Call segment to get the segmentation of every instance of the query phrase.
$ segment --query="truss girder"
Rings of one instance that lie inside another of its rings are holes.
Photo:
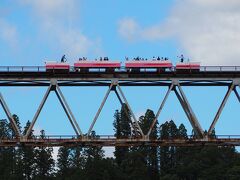
[[[46,92],[35,114],[27,132],[24,136],[26,138],[28,138],[34,126],[41,111],[51,91],[53,91],[56,93],[58,100],[59,98],[60,103],[64,110],[77,136],[81,135],[81,136],[83,135],[81,130],[70,108],[66,100],[57,83],[58,82],[51,82],[51,83]]]
[[[22,85],[21,80],[0,82],[4,86],[12,85],[15,86],[29,85],[36,86],[48,86],[48,88],[34,116],[29,128],[24,136],[24,140],[28,138],[49,95],[51,91],[55,92],[77,136],[82,137],[84,136],[60,88],[60,86],[108,86],[108,89],[94,118],[89,128],[87,134],[88,138],[100,114],[111,91],[114,91],[121,105],[125,104],[129,110],[128,113],[125,108],[124,111],[126,114],[130,113],[130,122],[133,130],[141,135],[143,139],[148,139],[162,111],[171,91],[174,91],[178,100],[180,103],[188,119],[198,138],[204,138],[204,132],[181,86],[224,86],[228,86],[228,89],[212,122],[208,130],[207,134],[209,138],[219,118],[232,91],[234,92],[239,102],[240,102],[240,96],[236,88],[239,86],[240,88],[240,79],[238,78],[233,81],[229,80],[224,82],[220,81],[208,80],[195,80],[186,81],[177,79],[167,80],[147,80],[142,81],[138,80],[121,81],[117,78],[110,81],[99,80],[97,81],[86,80],[84,81],[71,80],[73,81],[57,81],[57,79],[51,79],[50,83],[43,81],[24,81]],[[123,94],[122,86],[168,86],[168,89],[158,109],[155,117],[148,130],[146,135],[144,134],[132,109],[124,93]],[[16,124],[1,93],[0,94],[0,102],[10,122],[17,137],[22,137],[21,133]]]

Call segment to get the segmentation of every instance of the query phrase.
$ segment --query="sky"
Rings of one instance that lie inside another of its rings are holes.
[[[178,60],[177,56],[181,54],[193,61],[199,62],[203,65],[240,65],[240,1],[236,0],[208,0],[112,0],[18,0],[14,1],[8,0],[0,0],[0,58],[1,66],[43,66],[45,61],[52,60],[59,60],[65,53],[69,63],[73,64],[76,59],[83,56],[93,59],[106,56],[114,60],[124,61],[126,56],[132,58],[137,56],[148,58],[155,56],[169,57],[175,64]],[[62,87],[65,96],[83,132],[86,133],[91,122],[107,90],[107,87]],[[203,129],[207,129],[211,123],[227,89],[223,87],[197,87],[191,88],[183,88],[183,89]],[[31,121],[38,106],[46,90],[46,87],[19,88],[0,87],[0,91],[3,95],[11,111],[19,116],[23,127],[27,120]],[[42,129],[46,129],[46,134],[52,135],[65,134],[74,134],[69,122],[54,93],[51,93],[44,107],[34,128],[37,133]],[[124,87],[123,90],[133,110],[137,117],[143,115],[148,108],[156,112],[167,90],[165,87]],[[237,119],[239,104],[233,92],[216,126],[217,134],[239,134],[239,128],[240,123]],[[94,128],[98,134],[113,135],[113,112],[121,107],[115,95],[111,93]],[[191,127],[176,97],[172,92],[159,118],[159,124],[172,119],[178,124],[185,123],[190,135]],[[4,112],[0,109],[0,118],[6,118]]]

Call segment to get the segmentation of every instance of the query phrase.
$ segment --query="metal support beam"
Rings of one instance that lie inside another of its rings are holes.
[[[156,124],[156,122],[162,110],[169,95],[172,90],[172,89],[174,85],[172,83],[168,90],[160,106],[154,119],[147,134],[148,138],[149,137],[155,124]]]
[[[183,109],[185,113],[191,124],[192,124],[192,121],[190,120],[191,118],[189,111],[187,109],[186,105],[182,99],[181,95],[180,95],[176,89],[174,87],[174,91],[182,107],[185,107]],[[193,128],[193,125],[192,126]]]
[[[236,86],[233,90],[239,102],[240,102],[240,96],[237,90],[236,91]]]
[[[121,105],[124,109],[123,110],[127,118],[128,116],[129,118],[128,113],[126,109],[125,106],[122,105],[124,104],[117,90],[115,89],[114,91]],[[134,126],[131,118],[131,116],[129,120],[131,124],[131,125],[135,132],[137,132],[137,130],[135,126]]]
[[[231,93],[235,86],[233,82],[230,87],[228,89],[227,93],[226,93],[222,102],[215,116],[213,121],[212,122],[210,127],[208,131],[208,135],[211,135],[212,132],[215,127],[216,124],[225,105]]]
[[[197,135],[198,136],[202,136],[200,135],[199,134],[199,133],[197,129],[196,129],[194,124],[192,120],[192,117],[186,105],[181,96],[175,88],[174,91],[183,109],[191,125],[194,130],[194,131]]]
[[[97,112],[94,118],[88,131],[87,136],[90,136],[90,134],[94,126],[101,111],[109,95],[111,90],[112,90],[113,84],[113,82],[112,82],[107,92],[106,93],[106,94]]]
[[[118,92],[116,91],[118,90],[114,90],[115,93],[121,105],[123,105],[123,102]]]
[[[193,128],[199,137],[203,137],[204,132],[195,115],[195,114],[192,109],[182,89],[180,85],[179,84],[177,85],[180,93],[179,95],[176,95],[181,97],[181,101],[179,98],[178,96],[178,98],[190,122]],[[176,89],[175,94],[177,91]]]
[[[75,127],[80,135],[82,136],[83,134],[76,120],[76,119],[73,114],[70,107],[69,106],[60,88],[57,83],[56,88],[57,91],[56,92],[58,91],[61,98],[62,98],[64,105],[65,103],[66,108],[70,114],[73,124],[74,122]]]
[[[73,115],[73,114],[64,97],[63,94],[60,89],[58,85],[56,85],[56,89],[55,92],[65,112],[75,132],[77,136],[81,135],[81,136],[83,135],[81,130],[80,129],[78,124],[74,116]]]
[[[199,134],[199,135],[203,136],[204,132],[196,116],[191,107],[189,102],[188,102],[187,98],[184,93],[179,83],[178,84],[178,88],[180,92],[180,93],[182,96],[182,98],[186,105],[192,118],[193,122],[193,123]]]
[[[27,138],[28,137],[29,137],[30,134],[37,119],[47,99],[51,90],[52,90],[53,85],[51,83],[47,90],[37,110],[31,123],[26,133],[27,134],[23,136]]]
[[[20,131],[15,121],[12,116],[8,107],[1,93],[0,94],[0,102],[7,116],[9,121],[10,121],[11,124],[15,134],[16,134],[17,137],[20,137],[21,135]]]
[[[140,132],[140,133],[142,136],[143,138],[144,136],[144,135],[142,130],[133,112],[124,94],[119,85],[118,83],[117,85],[118,89],[120,93],[120,94],[124,100],[124,101],[128,108],[133,118],[135,123],[136,123],[137,127]]]

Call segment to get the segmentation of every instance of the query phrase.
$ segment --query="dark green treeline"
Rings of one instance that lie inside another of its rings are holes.
[[[144,146],[136,147],[116,147],[112,158],[108,158],[104,157],[104,151],[102,147],[59,147],[57,158],[55,161],[52,155],[53,149],[48,147],[28,147],[19,145],[18,147],[0,147],[0,180],[11,179],[37,179],[84,180],[176,180],[203,180],[207,179],[211,180],[240,179],[240,155],[236,152],[235,147],[148,147]],[[121,109],[115,111],[113,124],[116,138],[138,137],[139,133],[136,124],[132,123],[130,114],[126,105],[123,105]],[[160,125],[157,122],[151,131],[150,138],[154,139],[181,138],[188,138],[185,126],[181,123],[178,127],[172,120]],[[138,122],[144,134],[147,134],[149,128],[155,117],[153,111],[148,109],[144,115],[139,118]],[[5,120],[0,120],[0,138],[10,138],[14,136],[13,130],[10,124]],[[18,117],[14,115],[14,119],[24,135],[31,122],[26,123],[25,127],[22,128]],[[46,133],[42,129],[41,136],[43,139]],[[97,137],[98,135],[93,131],[90,136]],[[30,136],[35,137],[32,131]]]

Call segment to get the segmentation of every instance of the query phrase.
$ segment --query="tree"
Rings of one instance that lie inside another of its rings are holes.
[[[77,147],[72,147],[70,150],[70,159],[71,171],[70,169],[71,176],[70,174],[69,179],[78,179],[80,176],[82,180],[83,178],[84,180],[84,169],[86,165],[86,158],[84,156],[83,151],[83,147],[79,146],[75,146]]]
[[[71,147],[70,159],[71,163],[70,161],[71,166],[75,169],[83,169],[85,164],[85,161],[83,153],[83,147],[79,146],[77,146],[72,148]]]
[[[46,179],[50,177],[51,177],[52,174],[54,169],[54,161],[52,157],[52,155],[53,149],[48,147],[43,147],[43,146],[35,149],[35,162],[36,166],[35,173],[35,179]],[[45,134],[44,130],[41,130],[41,134],[40,136],[41,138],[45,138]]]
[[[131,116],[126,104],[123,104],[119,113],[118,109],[115,113],[114,117],[115,119],[113,125],[114,125],[115,137],[119,139],[124,138],[129,138],[131,135],[131,127],[130,123],[131,119]],[[129,148],[127,147],[115,147],[115,151],[114,154],[116,159],[116,163],[120,166],[121,166],[122,162],[125,158],[129,152]],[[122,167],[123,169],[125,168],[123,167]]]
[[[63,147],[65,146],[61,147],[60,147],[58,151],[57,162],[58,171],[57,173],[57,177],[61,179],[65,179],[69,178],[71,166],[70,161],[70,149],[67,147]]]
[[[0,179],[8,179],[13,176],[13,169],[15,165],[15,163],[12,152],[12,148],[6,147],[0,147]],[[11,137],[10,128],[9,130],[9,125],[6,119],[2,119],[1,121],[0,119],[0,138],[6,139],[10,139]]]
[[[11,172],[9,176],[10,178],[14,179],[19,178],[23,178],[23,174],[21,164],[22,166],[21,162],[22,156],[22,152],[20,147],[8,147],[8,154],[10,158],[9,160],[11,163]],[[8,126],[8,127],[10,135],[9,139],[16,138],[16,134],[13,127],[12,126],[12,125],[9,121]],[[16,114],[13,114],[12,116],[13,120],[17,126],[18,130],[19,128],[20,133],[22,132],[19,118]]]
[[[90,180],[98,179],[102,179],[103,175],[102,162],[104,156],[104,152],[101,147],[95,146],[97,147],[90,147],[84,148],[84,149],[83,153],[86,160],[86,162],[84,170],[84,177]],[[92,131],[91,134],[91,138],[98,138],[98,137],[95,132],[96,131]]]
[[[140,179],[149,180],[152,178],[149,175],[146,163],[145,162],[145,157],[143,153],[136,148],[132,148],[134,149],[128,153],[126,157],[123,161],[122,163],[125,168],[126,166],[126,169],[124,171],[125,176],[122,177],[127,180],[136,180]]]
[[[35,164],[34,157],[35,159],[34,147],[28,146],[20,146],[18,150],[21,155],[21,158],[19,162],[19,170],[20,168],[24,179],[28,180],[33,178],[35,168]],[[23,131],[23,135],[25,135],[27,131],[30,126],[30,121],[27,121],[26,125],[25,126]],[[33,131],[33,129],[30,133],[29,138],[34,138]]]
[[[138,149],[145,158],[144,159],[144,164],[146,165],[148,172],[148,178],[149,176],[152,180],[159,179],[158,174],[159,167],[158,158],[158,154],[159,148],[157,147],[145,146],[147,147],[139,147]],[[147,134],[151,125],[155,118],[155,115],[153,111],[149,109],[148,108],[144,116],[141,116],[139,119],[139,123],[142,130],[144,134]],[[149,137],[151,139],[157,139],[157,126],[158,122],[156,122],[155,125],[154,125]]]
[[[172,146],[168,146],[170,147],[161,147],[160,150],[160,170],[161,176],[163,176],[170,173],[171,174],[175,173],[176,161],[176,147]],[[175,124],[172,119],[168,122],[166,122],[160,126],[160,138],[163,139],[167,140],[171,139],[178,138],[179,135],[177,126]]]

